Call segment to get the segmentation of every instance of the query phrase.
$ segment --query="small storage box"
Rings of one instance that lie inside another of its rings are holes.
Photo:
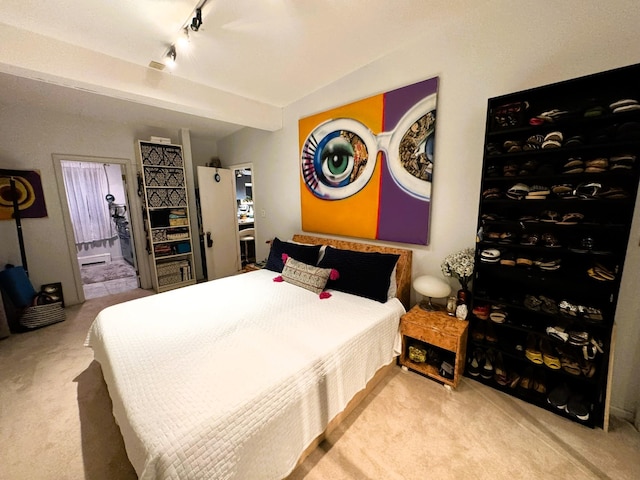
[[[19,323],[22,327],[30,329],[36,328],[64,321],[66,317],[61,301],[56,303],[26,307],[19,319]]]

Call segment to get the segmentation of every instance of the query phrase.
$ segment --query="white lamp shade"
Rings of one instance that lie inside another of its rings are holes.
[[[416,278],[413,282],[413,286],[414,290],[424,296],[432,298],[443,298],[448,296],[451,291],[451,286],[443,280],[433,276],[425,275]]]

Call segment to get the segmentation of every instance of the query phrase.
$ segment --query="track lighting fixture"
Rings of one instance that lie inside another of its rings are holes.
[[[194,16],[190,25],[191,30],[196,31],[198,31],[200,27],[202,24],[202,15],[201,8],[197,8],[195,12],[195,16]]]
[[[202,18],[202,8],[207,2],[207,0],[201,0],[198,7],[194,10],[194,15],[190,23],[186,23],[181,32],[180,37],[176,40],[174,44],[171,44],[165,56],[164,62],[160,63],[152,61],[149,66],[157,69],[162,70],[163,65],[172,69],[175,67],[177,54],[176,49],[176,44],[181,48],[188,46],[190,42],[190,34],[189,30],[196,32],[199,30],[203,23]]]
[[[184,27],[181,34],[176,43],[177,43],[179,47],[184,47],[189,45],[190,41],[190,39],[188,27]]]
[[[177,55],[176,53],[176,49],[174,45],[171,45],[166,55],[166,59],[165,63],[169,68],[173,68],[175,65]]]

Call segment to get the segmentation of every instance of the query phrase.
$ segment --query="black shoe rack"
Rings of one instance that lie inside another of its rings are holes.
[[[607,391],[615,314],[637,192],[640,167],[640,65],[635,65],[489,99],[488,105],[469,336],[465,375],[516,397],[590,427],[606,428],[608,413]]]

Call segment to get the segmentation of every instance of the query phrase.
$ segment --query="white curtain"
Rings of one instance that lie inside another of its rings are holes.
[[[109,206],[105,198],[109,192],[108,179],[102,163],[63,161],[61,163],[66,193],[76,241],[77,244],[106,240],[114,237],[115,233],[109,213]]]

